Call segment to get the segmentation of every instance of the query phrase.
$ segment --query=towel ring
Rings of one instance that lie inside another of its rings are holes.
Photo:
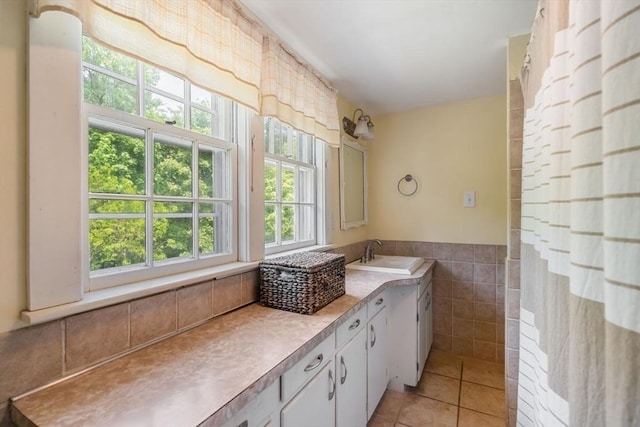
[[[417,181],[412,175],[408,174],[407,174],[399,180],[397,186],[398,192],[404,196],[411,196],[417,192],[419,186]],[[403,181],[409,182],[413,182],[414,183],[414,187],[412,191],[408,191],[406,192],[401,189],[401,185]]]

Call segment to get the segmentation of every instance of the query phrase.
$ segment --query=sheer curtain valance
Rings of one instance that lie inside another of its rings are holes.
[[[326,84],[323,79],[281,47],[280,43],[264,36],[267,32],[249,12],[233,0],[150,0],[140,1],[118,0],[30,0],[30,14],[35,17],[48,10],[57,10],[76,15],[83,23],[83,30],[93,38],[107,45],[144,61],[181,75],[196,84],[235,100],[257,111],[262,115],[275,117],[302,131],[316,136],[331,144],[339,145],[339,132],[336,91]]]
[[[337,106],[337,92],[320,77],[308,66],[302,63],[276,40],[265,36],[263,44],[263,62],[261,84],[261,113],[266,116],[274,116],[295,128],[314,135],[332,145],[340,145]]]

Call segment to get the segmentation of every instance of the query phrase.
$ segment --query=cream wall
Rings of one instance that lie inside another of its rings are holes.
[[[19,313],[26,305],[27,208],[26,125],[26,2],[21,0],[0,0],[0,66],[2,70],[0,82],[0,183],[0,332],[20,327],[24,325],[19,319]]]
[[[506,126],[506,97],[502,95],[473,99],[440,106],[375,117],[376,141],[370,145],[369,178],[369,224],[368,237],[393,240],[423,241],[505,245],[507,240]],[[398,180],[410,173],[419,181],[419,191],[411,197],[401,196],[397,189]],[[463,208],[463,191],[476,191],[476,208]]]

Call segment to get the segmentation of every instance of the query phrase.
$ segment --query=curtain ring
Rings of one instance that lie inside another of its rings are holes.
[[[411,196],[417,192],[419,186],[417,181],[412,175],[408,174],[407,174],[399,180],[397,186],[398,192],[404,196]],[[415,186],[412,191],[404,192],[401,188],[401,183],[404,181],[409,182],[413,182]]]

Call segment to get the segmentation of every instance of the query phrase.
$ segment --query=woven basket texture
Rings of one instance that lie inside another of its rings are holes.
[[[265,260],[260,263],[261,284],[260,289],[260,300],[263,305],[274,308],[304,314],[312,314],[330,303],[337,298],[345,294],[345,258],[343,254],[331,254],[316,252],[306,252]]]

